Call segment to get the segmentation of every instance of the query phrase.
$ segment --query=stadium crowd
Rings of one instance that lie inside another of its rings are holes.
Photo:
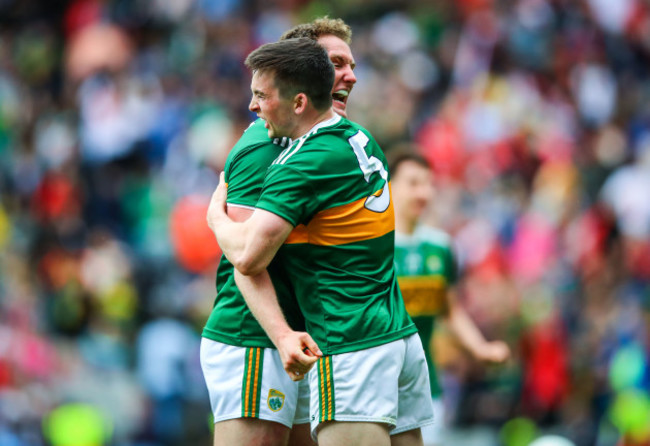
[[[130,1],[114,0],[0,1],[0,444],[8,446],[151,445],[210,444],[210,412],[198,356],[199,334],[211,309],[218,247],[205,222],[205,209],[228,151],[254,116],[248,110],[250,76],[242,61],[258,45],[275,40],[292,25],[326,14],[344,19],[352,28],[357,81],[347,115],[371,131],[388,154],[406,149],[421,152],[433,165],[437,194],[426,220],[453,235],[462,273],[462,302],[488,338],[506,339],[514,356],[505,366],[487,366],[474,362],[442,328],[436,337],[436,360],[442,365],[449,444],[524,446],[543,434],[558,434],[578,445],[650,444],[650,338],[647,332],[650,304],[650,4],[642,0],[468,0],[421,2],[414,0],[261,1],[229,0]]]

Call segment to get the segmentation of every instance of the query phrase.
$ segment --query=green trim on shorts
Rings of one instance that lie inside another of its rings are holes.
[[[262,370],[264,354],[264,348],[256,348],[246,347],[244,370],[242,381],[242,393],[241,397],[242,405],[242,417],[250,417],[259,418],[260,405]]]
[[[320,422],[331,421],[335,419],[335,404],[334,381],[333,369],[331,356],[324,356],[318,360],[318,374],[319,396]]]

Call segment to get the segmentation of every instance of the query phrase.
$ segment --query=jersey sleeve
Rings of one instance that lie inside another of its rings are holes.
[[[224,171],[225,180],[228,185],[227,203],[237,205],[254,207],[259,193],[261,176],[255,174],[260,168],[258,160],[254,155],[256,147],[250,147],[252,149],[240,152],[234,157],[227,161]]]
[[[255,207],[276,214],[291,223],[294,227],[302,223],[307,223],[312,215],[316,212],[317,198],[313,188],[313,183],[309,181],[308,177],[299,170],[291,166],[285,165],[272,165],[269,169],[265,178],[261,195]]]

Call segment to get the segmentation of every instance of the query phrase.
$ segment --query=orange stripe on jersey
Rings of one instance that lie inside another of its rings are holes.
[[[284,243],[287,244],[308,243],[309,239],[307,226],[300,224],[294,228]]]
[[[430,275],[426,276],[398,276],[397,279],[403,298],[407,312],[412,316],[420,316],[429,315],[446,314],[448,310],[447,295],[447,282],[443,276],[435,275]]]
[[[366,197],[353,202],[324,210],[316,214],[306,226],[300,225],[295,228],[285,242],[287,244],[310,243],[309,244],[324,246],[340,245],[377,238],[394,230],[394,212],[392,200],[386,212],[378,213],[365,208]],[[378,196],[383,191],[381,189],[372,195]]]

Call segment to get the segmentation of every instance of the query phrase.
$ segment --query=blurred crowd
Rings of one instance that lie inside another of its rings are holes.
[[[198,361],[199,334],[212,305],[218,247],[205,223],[205,209],[230,148],[254,116],[248,110],[250,76],[242,61],[258,45],[275,40],[289,27],[327,13],[351,24],[358,82],[349,100],[349,117],[371,131],[388,154],[402,150],[420,151],[434,166],[437,194],[426,220],[453,235],[462,271],[462,301],[488,338],[505,338],[515,355],[505,367],[474,363],[442,328],[436,338],[436,356],[443,369],[449,444],[525,446],[541,435],[556,434],[578,445],[650,445],[650,338],[647,330],[650,313],[650,2],[643,0],[315,0],[136,0],[0,0],[0,444],[4,446],[141,446],[210,444],[209,405]]]

